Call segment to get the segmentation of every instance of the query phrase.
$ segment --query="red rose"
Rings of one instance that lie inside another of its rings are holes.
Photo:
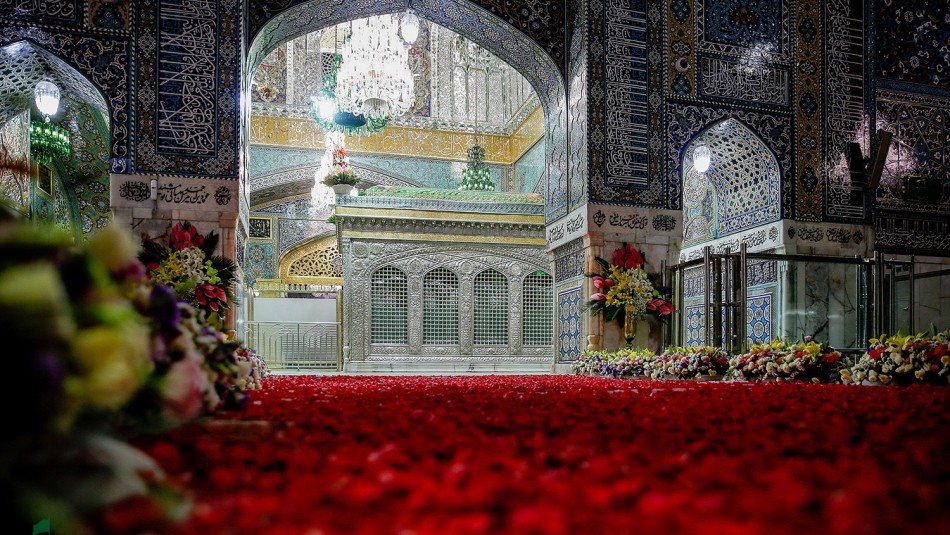
[[[625,256],[626,258],[624,266],[627,269],[636,269],[643,265],[644,260],[640,252],[630,244],[625,244]]]
[[[613,254],[613,264],[617,266],[623,267],[625,264],[625,255],[623,249],[617,249]]]

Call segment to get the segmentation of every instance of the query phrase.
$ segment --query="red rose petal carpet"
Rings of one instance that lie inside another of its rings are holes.
[[[950,433],[947,428],[950,389],[935,387],[865,387],[834,385],[626,381],[574,376],[409,377],[303,377],[273,377],[246,409],[225,419],[191,425],[162,438],[139,442],[193,497],[192,515],[182,523],[160,529],[173,534],[479,534],[687,533],[691,534],[950,533]],[[131,504],[114,512],[105,522],[113,532],[141,532],[142,513]]]

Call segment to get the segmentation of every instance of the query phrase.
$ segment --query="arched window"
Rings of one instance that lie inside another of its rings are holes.
[[[537,271],[525,277],[523,284],[523,321],[522,326],[523,346],[552,346],[553,326],[553,280],[550,275],[542,271]]]
[[[384,266],[374,273],[371,280],[371,339],[374,344],[408,344],[407,329],[408,293],[407,277],[403,272],[393,266]]]
[[[423,344],[459,344],[459,304],[458,295],[459,285],[457,275],[445,268],[437,268],[426,274],[423,283]]]
[[[498,271],[490,269],[477,274],[474,284],[474,344],[479,345],[508,345],[508,286],[506,278]]]

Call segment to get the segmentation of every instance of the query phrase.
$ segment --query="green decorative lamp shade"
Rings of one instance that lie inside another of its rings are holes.
[[[50,164],[56,159],[67,159],[71,153],[70,141],[68,132],[53,123],[47,122],[33,121],[30,128],[30,147],[32,160],[42,164]]]
[[[485,152],[483,148],[476,144],[469,148],[467,152],[468,165],[463,172],[461,183],[458,190],[495,191],[495,185],[490,176],[490,172],[487,166],[483,163],[485,156]]]

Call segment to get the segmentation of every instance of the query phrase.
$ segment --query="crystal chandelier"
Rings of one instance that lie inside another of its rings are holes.
[[[336,94],[339,110],[365,116],[369,119],[387,119],[405,114],[415,102],[414,81],[408,62],[408,49],[399,36],[399,19],[392,15],[382,15],[354,21],[349,39],[341,49],[343,61],[337,74]]]
[[[380,131],[386,127],[389,122],[388,118],[374,119],[368,119],[363,116],[339,110],[336,93],[338,71],[342,63],[342,55],[334,54],[331,61],[330,72],[324,75],[324,84],[318,96],[311,97],[310,106],[311,118],[326,132],[335,132],[359,136],[372,134]]]

